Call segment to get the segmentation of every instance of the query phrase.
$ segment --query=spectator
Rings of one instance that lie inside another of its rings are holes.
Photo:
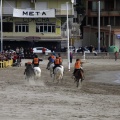
[[[53,50],[55,53],[56,51],[56,45]]]
[[[115,61],[117,61],[118,56],[118,52],[117,51],[113,54],[115,54]]]
[[[13,62],[14,64],[17,60],[17,54],[15,52],[13,55]]]
[[[16,54],[19,55],[20,51],[19,47],[17,47],[16,50]]]
[[[72,63],[73,55],[71,51],[70,54],[70,63]]]
[[[31,49],[27,48],[27,58],[30,58],[30,50]]]
[[[43,47],[42,49],[42,53],[45,54],[46,49]]]
[[[30,51],[30,58],[34,57],[33,56],[33,48],[31,46]]]

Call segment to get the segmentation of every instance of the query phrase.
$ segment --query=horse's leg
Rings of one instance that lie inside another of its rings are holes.
[[[53,73],[50,69],[50,77],[52,77],[52,73]]]
[[[76,78],[74,76],[74,83],[77,82]]]
[[[77,81],[76,85],[77,83],[76,87],[80,86],[79,85],[79,79],[76,79],[76,83]]]
[[[55,80],[55,73],[53,77],[53,83]]]

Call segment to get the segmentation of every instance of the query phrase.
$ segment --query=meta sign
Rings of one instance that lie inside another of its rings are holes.
[[[18,17],[22,18],[20,17],[25,18],[55,18],[55,9],[43,10],[28,10],[24,9],[26,10],[22,9],[15,9],[14,7],[13,12],[13,17]]]

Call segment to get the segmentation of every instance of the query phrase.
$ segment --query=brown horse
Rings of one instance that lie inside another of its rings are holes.
[[[81,84],[82,84],[83,78],[83,71],[84,70],[80,69],[76,71],[75,74],[75,78],[74,79],[76,83],[76,87],[80,86],[79,85],[79,81],[81,80]]]

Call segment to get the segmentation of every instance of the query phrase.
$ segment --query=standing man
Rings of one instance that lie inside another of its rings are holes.
[[[43,47],[42,49],[42,53],[45,54],[46,49]]]
[[[70,63],[72,63],[72,60],[73,56],[72,52],[70,52]]]
[[[118,56],[118,52],[117,51],[114,53],[115,57],[115,61],[117,61]]]

